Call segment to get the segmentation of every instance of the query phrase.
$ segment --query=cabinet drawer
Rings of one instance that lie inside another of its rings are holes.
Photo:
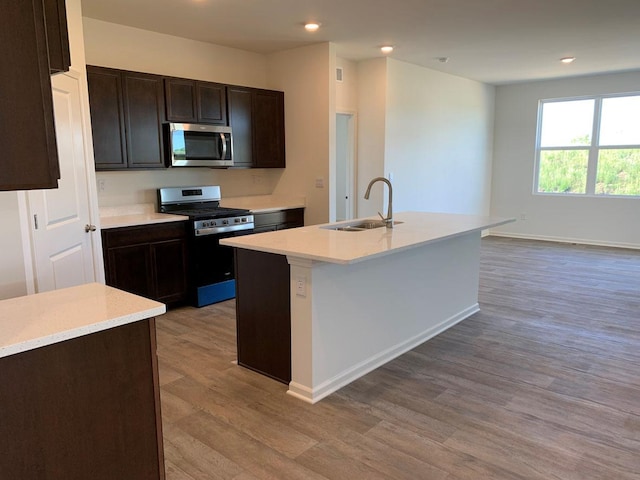
[[[103,247],[107,248],[111,248],[123,246],[129,246],[144,243],[151,243],[177,239],[180,238],[186,238],[186,230],[187,222],[171,222],[166,224],[156,225],[143,225],[102,230],[103,243]]]

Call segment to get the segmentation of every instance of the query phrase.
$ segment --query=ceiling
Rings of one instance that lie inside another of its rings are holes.
[[[338,56],[350,60],[361,60],[382,56],[378,47],[385,44],[395,45],[391,58],[487,83],[499,85],[524,81],[640,69],[640,0],[230,0],[82,0],[83,15],[110,22],[265,54],[320,42],[335,42]],[[321,23],[321,29],[311,35],[302,28],[307,20]],[[571,65],[561,64],[558,59],[569,56],[577,57]],[[440,57],[448,57],[448,62],[439,61]]]

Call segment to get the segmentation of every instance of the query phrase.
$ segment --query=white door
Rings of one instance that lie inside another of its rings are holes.
[[[336,177],[335,181],[336,189],[336,221],[347,220],[354,218],[356,204],[354,196],[355,190],[355,115],[350,113],[337,113],[336,118]]]
[[[28,207],[30,218],[35,291],[40,292],[73,286],[95,281],[96,277],[94,268],[92,238],[100,232],[85,231],[85,226],[91,226],[89,194],[86,164],[80,89],[80,77],[78,73],[58,74],[52,78],[55,123],[61,178],[57,189],[31,191],[28,195]]]

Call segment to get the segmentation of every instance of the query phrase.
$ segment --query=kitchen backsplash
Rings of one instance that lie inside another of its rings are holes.
[[[272,193],[282,174],[282,170],[252,169],[225,169],[184,168],[155,171],[129,171],[97,172],[96,176],[99,207],[108,207],[124,205],[157,203],[156,190],[162,187],[204,185],[220,185],[222,198],[252,195],[268,195]]]

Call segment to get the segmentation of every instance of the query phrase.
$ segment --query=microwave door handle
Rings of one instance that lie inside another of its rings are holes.
[[[227,149],[226,141],[225,136],[223,133],[219,133],[220,136],[222,148],[222,153],[221,158],[222,160],[226,159]]]

